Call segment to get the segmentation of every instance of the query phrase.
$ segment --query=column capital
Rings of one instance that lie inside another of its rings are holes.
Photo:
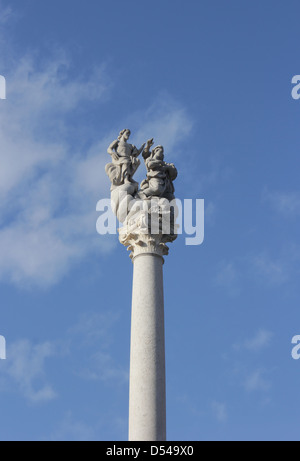
[[[119,237],[120,243],[127,247],[128,251],[131,251],[130,257],[132,260],[136,257],[142,254],[153,254],[162,257],[167,256],[169,252],[169,248],[166,244],[172,242],[177,238],[177,234],[174,231],[174,226],[170,232],[171,233],[163,233],[159,228],[157,233],[151,232],[151,229],[148,224],[148,220],[149,216],[147,212],[143,211],[134,216],[134,219],[127,220],[122,228],[119,229]]]
[[[168,255],[169,251],[169,247],[166,245],[165,236],[161,234],[153,235],[149,234],[137,233],[128,233],[122,229],[119,230],[119,239],[122,244],[127,247],[128,251],[131,251],[130,257],[133,261],[135,257],[144,254],[153,254],[162,257]]]

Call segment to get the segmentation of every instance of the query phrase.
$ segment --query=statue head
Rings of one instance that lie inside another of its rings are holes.
[[[163,159],[164,161],[164,150],[163,146],[159,145],[154,148],[152,152],[153,152],[153,156],[157,159],[162,161]]]
[[[127,140],[128,140],[131,134],[131,131],[129,129],[125,129],[121,131],[119,135],[118,140],[119,140],[124,136],[126,141]]]

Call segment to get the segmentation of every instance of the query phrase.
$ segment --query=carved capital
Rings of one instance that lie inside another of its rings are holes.
[[[120,231],[120,241],[123,245],[127,247],[128,251],[131,251],[130,257],[133,261],[136,256],[143,254],[154,254],[161,257],[168,255],[169,249],[164,240],[164,236],[160,234],[155,235],[147,234],[135,234],[131,233],[127,234]]]

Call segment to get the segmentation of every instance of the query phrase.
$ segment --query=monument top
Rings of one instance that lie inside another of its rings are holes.
[[[124,226],[119,230],[120,242],[132,251],[131,258],[143,253],[149,253],[161,256],[168,254],[167,242],[173,242],[177,236],[175,230],[175,191],[173,182],[177,177],[177,170],[173,163],[166,163],[163,146],[159,145],[153,148],[154,142],[152,137],[138,149],[135,145],[128,143],[131,133],[130,129],[123,129],[117,139],[112,142],[107,150],[113,161],[106,166],[106,172],[111,182],[111,198],[112,208],[118,219]],[[140,185],[132,178],[141,164],[139,157],[141,153],[146,167],[146,178]]]

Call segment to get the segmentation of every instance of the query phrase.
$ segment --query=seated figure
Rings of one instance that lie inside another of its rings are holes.
[[[153,144],[153,138],[147,142],[146,148],[144,149],[143,156],[147,170],[147,179],[142,182],[139,194],[140,198],[149,198],[154,197],[165,198],[172,201],[175,198],[174,193],[175,191],[173,183],[177,176],[177,170],[175,166],[164,161],[164,150],[162,146],[157,146],[150,152],[150,148]]]

